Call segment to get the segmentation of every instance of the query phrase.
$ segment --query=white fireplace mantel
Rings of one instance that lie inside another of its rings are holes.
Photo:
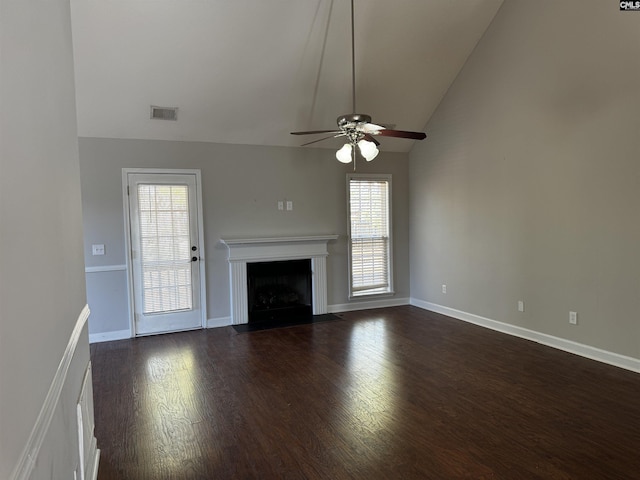
[[[231,306],[232,324],[248,323],[247,263],[303,259],[310,259],[312,272],[312,306],[314,315],[328,313],[327,292],[326,258],[328,255],[327,242],[338,239],[338,235],[318,235],[316,236],[280,237],[272,238],[224,238],[220,241],[227,246],[229,250]]]

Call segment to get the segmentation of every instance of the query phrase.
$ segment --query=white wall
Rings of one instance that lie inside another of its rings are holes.
[[[640,105],[640,13],[619,12],[617,3],[598,0],[506,0],[427,126],[428,140],[416,146],[410,155],[411,293],[415,299],[491,319],[631,357],[640,358],[640,256],[638,252],[640,241],[640,138],[638,134]],[[569,310],[578,311],[578,326],[569,325]],[[525,301],[525,312],[517,312],[517,300]],[[447,295],[441,293],[441,284],[447,284]]]
[[[224,237],[308,235],[332,233],[341,235],[338,241],[329,243],[328,265],[328,304],[344,306],[348,302],[346,233],[347,229],[346,174],[354,169],[336,161],[333,150],[305,148],[267,147],[191,142],[80,138],[80,153],[86,265],[90,268],[126,264],[122,192],[122,168],[197,168],[202,173],[208,319],[217,321],[230,318],[228,249],[218,241]],[[358,162],[358,173],[392,173],[395,280],[396,299],[409,299],[408,219],[408,154],[382,152],[373,162]],[[127,330],[126,271],[87,273],[87,290],[91,309],[90,334],[109,340],[111,333]],[[277,201],[285,199],[294,201],[294,211],[277,211]],[[106,255],[91,256],[91,244],[104,244]]]
[[[83,269],[80,190],[69,6],[68,1],[0,0],[0,479],[26,475],[34,479],[71,478],[78,465],[78,452],[75,408],[83,376],[89,362],[88,335],[81,314],[85,305],[85,289]],[[44,405],[50,387],[57,382],[59,387],[50,404]],[[64,358],[68,360],[68,371],[59,368]],[[29,453],[34,463],[22,462]],[[42,421],[41,410],[48,421]],[[32,430],[40,433],[31,437]]]

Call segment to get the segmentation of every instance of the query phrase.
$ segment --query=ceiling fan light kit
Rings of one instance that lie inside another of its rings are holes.
[[[352,161],[352,156],[353,148],[350,143],[345,143],[342,148],[341,148],[336,152],[336,156],[337,160],[343,163],[347,164]]]
[[[371,123],[371,116],[364,114],[352,113],[339,116],[337,120],[338,130],[323,130],[290,132],[294,135],[303,135],[324,133],[332,135],[303,144],[303,146],[325,140],[329,138],[346,137],[347,142],[335,153],[338,161],[347,164],[353,161],[355,170],[356,145],[365,161],[372,161],[379,153],[378,147],[379,143],[373,136],[386,136],[419,140],[423,140],[427,135],[423,132],[417,132],[389,129],[383,126]],[[352,102],[353,110],[356,111],[355,78],[355,52],[354,29],[354,0],[351,0],[351,30],[352,76]]]
[[[360,139],[357,144],[360,150],[361,154],[365,159],[367,161],[372,161],[379,153],[377,146],[372,142],[364,139]]]

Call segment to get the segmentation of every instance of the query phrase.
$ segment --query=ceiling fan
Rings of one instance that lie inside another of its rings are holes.
[[[374,137],[383,136],[419,140],[423,140],[427,135],[423,132],[417,132],[391,129],[384,126],[372,123],[372,118],[368,114],[352,113],[341,115],[337,119],[338,128],[329,130],[303,131],[290,132],[295,135],[330,134],[325,137],[302,144],[301,146],[305,146],[332,138],[346,137],[346,144],[336,152],[336,157],[340,162],[348,164],[353,161],[355,171],[356,145],[367,162],[372,160],[380,153],[377,147],[381,144]],[[354,28],[354,0],[351,0],[351,42],[352,64],[352,110],[356,112],[355,51]]]

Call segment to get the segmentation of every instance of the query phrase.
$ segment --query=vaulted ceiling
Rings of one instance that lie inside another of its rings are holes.
[[[71,0],[79,135],[83,137],[102,137],[177,140],[263,145],[295,146],[318,137],[294,137],[291,130],[333,129],[338,115],[352,112],[351,85],[351,25],[349,0]],[[374,121],[406,130],[422,130],[501,5],[502,0],[355,0],[356,111],[371,115]],[[150,105],[179,107],[178,122],[150,120]],[[391,151],[409,151],[414,141],[385,138],[381,149]],[[339,143],[333,139],[313,146],[333,148]]]

